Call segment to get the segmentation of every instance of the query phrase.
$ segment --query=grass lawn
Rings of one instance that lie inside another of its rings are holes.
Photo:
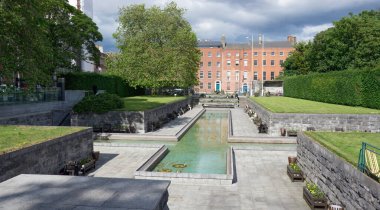
[[[12,151],[26,147],[55,138],[76,132],[86,128],[80,127],[63,127],[41,126],[17,126],[5,125],[0,127],[0,154]]]
[[[251,99],[267,109],[272,112],[279,113],[302,113],[325,114],[380,114],[380,110],[361,107],[345,106],[343,105],[331,104],[301,99],[285,97],[252,97]]]
[[[351,132],[346,133],[330,132],[305,132],[305,134],[311,137],[330,150],[347,161],[352,164],[356,167],[358,162],[359,152],[361,148],[362,142],[365,142],[377,147],[380,148],[380,133]]]
[[[178,97],[170,96],[136,96],[132,97],[129,97],[123,98],[124,102],[124,108],[120,110],[129,111],[142,111],[151,109],[170,103],[178,101],[183,100],[187,97],[183,96],[176,96]]]

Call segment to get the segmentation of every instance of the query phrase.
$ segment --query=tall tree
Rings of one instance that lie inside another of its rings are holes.
[[[119,19],[119,26],[114,36],[121,54],[111,57],[107,62],[109,71],[113,74],[121,76],[133,86],[142,86],[152,88],[169,87],[167,86],[188,87],[197,84],[197,72],[200,60],[200,52],[197,48],[197,41],[196,36],[192,31],[190,24],[183,18],[184,10],[177,7],[175,3],[171,2],[162,9],[156,6],[147,9],[143,4],[129,6],[121,9]]]
[[[42,1],[36,0],[1,0],[0,5],[0,73],[10,84],[16,72],[21,73],[30,85],[37,83],[46,84],[50,83],[52,73],[58,68],[72,68],[72,60],[80,56],[96,61],[99,57],[99,53],[95,46],[95,41],[101,41],[102,37],[97,28],[90,18],[85,15],[68,4],[67,0],[46,0]],[[90,53],[86,55],[80,55],[83,45]]]
[[[298,75],[301,74],[308,74],[310,71],[310,64],[309,60],[310,52],[311,42],[299,42],[294,46],[295,50],[292,53],[285,61],[282,65],[282,66],[284,70],[284,76]]]

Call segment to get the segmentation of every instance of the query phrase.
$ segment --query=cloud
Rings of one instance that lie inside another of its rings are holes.
[[[189,21],[192,26],[194,31],[199,39],[208,39],[219,40],[221,35],[224,33],[229,41],[244,41],[246,36],[253,34],[255,38],[260,33],[264,33],[267,40],[285,40],[288,34],[292,34],[298,36],[298,40],[311,40],[315,34],[330,27],[332,22],[340,19],[345,16],[350,12],[357,13],[363,10],[374,9],[380,9],[380,0],[353,0],[347,1],[317,0],[211,0],[195,0],[189,1],[179,0],[175,0],[180,8],[186,8],[185,18]],[[103,45],[106,51],[112,51],[116,50],[112,36],[118,26],[117,21],[119,9],[124,6],[144,3],[148,6],[156,5],[163,6],[171,1],[169,0],[101,0],[93,0],[94,13],[94,20],[97,24],[104,38]]]

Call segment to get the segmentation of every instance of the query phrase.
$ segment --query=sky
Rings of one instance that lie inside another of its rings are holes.
[[[380,9],[380,0],[174,0],[178,6],[186,10],[184,17],[188,20],[197,36],[198,39],[217,40],[224,34],[228,42],[248,42],[247,37],[258,39],[258,34],[264,34],[266,40],[286,40],[288,35],[296,35],[297,41],[304,40],[312,40],[315,34],[328,28],[333,26],[332,22],[338,20],[347,15],[351,12],[356,14],[363,10]],[[133,4],[140,4],[164,6],[171,0],[93,0],[93,20],[98,26],[100,31],[103,35],[103,40],[102,44],[105,52],[112,51],[117,51],[112,35],[116,30],[118,26],[118,14],[120,8]]]

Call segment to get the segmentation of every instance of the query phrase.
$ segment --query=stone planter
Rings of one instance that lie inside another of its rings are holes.
[[[304,180],[304,179],[302,171],[298,172],[293,169],[289,164],[287,167],[287,173],[292,182],[303,182]]]
[[[288,156],[288,164],[295,163],[297,162],[297,157],[295,156]]]
[[[297,131],[293,130],[288,130],[287,133],[288,136],[291,137],[297,137]]]
[[[327,209],[327,200],[324,196],[324,198],[317,198],[313,197],[313,196],[307,188],[305,185],[303,188],[303,197],[304,199],[307,203],[311,209]]]
[[[280,131],[281,136],[286,136],[286,129],[285,128],[281,128]]]

